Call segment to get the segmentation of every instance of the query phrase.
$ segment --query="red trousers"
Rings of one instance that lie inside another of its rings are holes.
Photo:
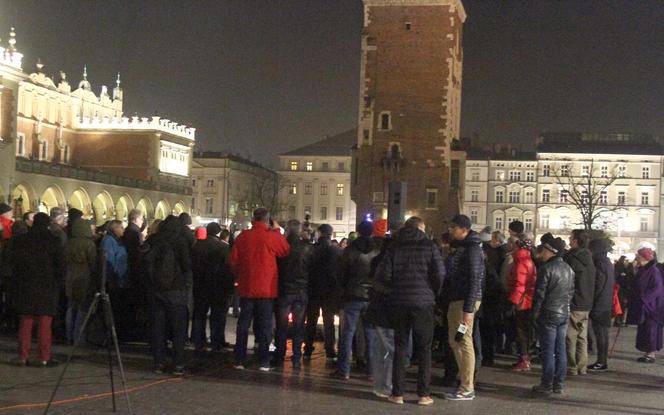
[[[38,337],[39,359],[42,361],[49,361],[51,357],[52,331],[52,327],[53,316],[21,315],[18,335],[19,353],[19,358],[24,360],[28,359],[30,352],[33,325],[36,319],[39,325],[38,332]]]

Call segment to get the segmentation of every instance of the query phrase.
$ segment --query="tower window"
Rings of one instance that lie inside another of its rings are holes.
[[[411,22],[406,22],[405,25],[405,29],[408,31],[410,31],[412,26]]]
[[[385,130],[383,131],[391,130],[392,126],[391,125],[391,116],[390,112],[382,112],[380,115],[380,130]]]

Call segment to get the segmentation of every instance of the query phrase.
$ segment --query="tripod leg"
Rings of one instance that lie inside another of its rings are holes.
[[[110,325],[108,329],[107,348],[108,358],[109,370],[109,374],[111,386],[112,398],[113,412],[117,412],[116,405],[115,389],[114,385],[113,366],[112,351],[113,345],[111,344],[111,340],[112,336],[110,327]],[[108,321],[107,324],[108,326]]]
[[[67,358],[66,362],[57,381],[44,412],[44,415],[46,415],[50,409],[51,405],[60,386],[64,378],[66,372],[77,347],[79,344],[86,330],[88,324],[91,317],[96,311],[101,295],[100,293],[96,293],[84,320],[78,333],[75,333],[74,343]]]
[[[127,391],[126,378],[119,347],[113,316],[111,303],[108,294],[104,294],[103,300],[104,302],[104,311],[106,318],[106,320],[111,332],[111,336],[118,362],[122,386],[127,404],[129,414],[133,414],[129,396]]]

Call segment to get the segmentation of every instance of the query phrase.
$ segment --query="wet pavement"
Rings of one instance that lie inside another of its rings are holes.
[[[495,367],[481,369],[478,377],[477,398],[471,402],[446,402],[441,394],[449,390],[440,385],[442,370],[438,364],[434,369],[433,387],[435,403],[432,407],[420,407],[415,404],[415,368],[409,370],[406,405],[398,406],[375,397],[364,374],[354,372],[349,381],[335,380],[327,376],[335,367],[327,363],[321,350],[315,353],[312,360],[299,371],[293,371],[288,361],[283,370],[266,373],[259,372],[255,363],[243,371],[233,370],[231,352],[201,356],[191,355],[188,375],[182,378],[153,374],[147,346],[123,346],[123,356],[132,406],[136,414],[368,414],[436,413],[455,414],[639,414],[664,414],[664,359],[653,364],[636,363],[639,353],[634,348],[636,328],[630,327],[622,329],[608,372],[568,378],[564,395],[547,398],[532,398],[529,389],[539,381],[540,370],[538,366],[528,373],[512,373],[508,369],[514,358],[509,356],[499,356]],[[77,353],[56,396],[56,402],[49,414],[97,414],[112,413],[107,358],[104,350],[84,349]],[[7,363],[14,355],[16,347],[13,338],[1,337],[0,342],[0,414],[41,414],[63,366],[45,369],[15,367]],[[117,395],[118,413],[127,413],[123,395]],[[68,349],[62,346],[55,346],[56,358],[63,360]],[[617,331],[613,328],[611,335],[611,344]],[[229,320],[229,335],[234,323]],[[116,369],[116,387],[120,386]]]

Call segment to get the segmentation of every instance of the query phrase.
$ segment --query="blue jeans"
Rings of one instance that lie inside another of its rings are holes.
[[[75,341],[79,340],[80,331],[87,309],[84,307],[83,302],[76,301],[72,299],[68,299],[68,304],[65,321],[66,327],[66,339],[69,344],[74,344]]]
[[[567,367],[566,338],[568,322],[569,318],[566,316],[555,319],[550,319],[546,321],[538,320],[537,328],[541,350],[542,368],[543,370],[541,382],[541,387],[550,388],[554,385],[563,385],[565,378]]]
[[[192,331],[191,336],[195,346],[196,350],[200,351],[204,349],[206,341],[206,326],[208,309],[210,312],[210,337],[213,349],[221,349],[225,342],[226,315],[229,307],[230,297],[222,300],[222,305],[216,304],[214,305],[202,300],[194,299],[194,306],[192,322]]]
[[[187,335],[188,315],[188,309],[186,304],[179,303],[165,296],[160,296],[154,295],[152,302],[152,348],[155,364],[164,364],[166,357],[166,346],[167,334],[170,333],[173,344],[173,362],[176,367],[184,366],[185,360],[185,352],[184,348]]]
[[[280,296],[278,300],[278,304],[276,324],[276,349],[277,359],[281,362],[285,360],[287,338],[289,322],[287,317],[292,313],[293,336],[292,345],[292,363],[299,363],[302,356],[302,346],[304,339],[304,323],[307,304],[307,293],[300,294],[288,294]]]
[[[395,351],[394,336],[394,330],[378,326],[370,326],[366,328],[367,336],[367,340],[369,344],[369,357],[371,370],[371,374],[373,378],[373,390],[383,394],[390,395],[392,391],[392,376],[394,355]]]
[[[240,314],[237,324],[235,354],[235,361],[237,365],[243,365],[246,359],[249,329],[253,319],[254,323],[255,340],[258,345],[258,360],[260,367],[269,367],[270,363],[269,347],[272,335],[272,318],[274,310],[274,299],[267,299],[240,298]]]
[[[353,338],[355,334],[359,320],[368,307],[368,301],[349,301],[344,304],[343,309],[343,317],[341,325],[341,332],[339,345],[338,368],[339,372],[345,374],[349,374],[351,370],[351,363],[350,361],[352,353]],[[366,348],[371,348],[368,344]],[[367,344],[369,342],[367,335]]]

